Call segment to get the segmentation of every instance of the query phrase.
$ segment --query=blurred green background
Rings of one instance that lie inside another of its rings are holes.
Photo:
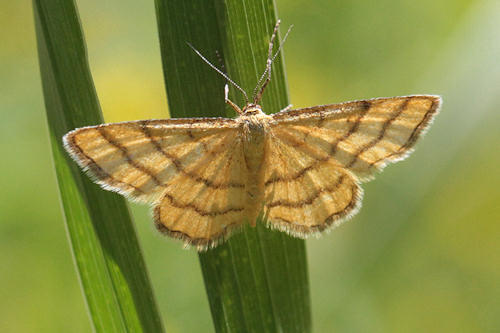
[[[500,44],[500,2],[473,0],[333,1],[277,0],[277,8],[284,27],[291,24],[295,26],[285,46],[285,57],[291,101],[298,107],[374,97],[416,94],[441,94],[444,100],[442,112],[411,158],[388,168],[372,182],[365,185],[364,205],[360,213],[349,222],[324,237],[307,241],[315,332],[500,332],[500,241],[499,176]],[[0,175],[0,332],[87,332],[91,329],[66,237],[50,150],[37,59],[31,2],[0,0],[0,150],[3,154]],[[163,84],[153,1],[77,0],[86,37],[92,71],[106,121],[111,122],[144,118],[144,112],[165,118],[167,106]],[[147,207],[130,204],[167,332],[205,332],[213,330],[197,256],[194,251],[183,251],[179,243],[164,239],[154,230]]]

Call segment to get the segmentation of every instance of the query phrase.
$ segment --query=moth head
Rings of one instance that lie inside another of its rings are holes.
[[[242,110],[243,114],[248,115],[252,115],[263,114],[262,109],[260,105],[252,103],[248,103]]]

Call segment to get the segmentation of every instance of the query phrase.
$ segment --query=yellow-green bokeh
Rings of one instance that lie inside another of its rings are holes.
[[[374,181],[364,185],[365,195],[362,211],[351,221],[322,238],[307,241],[315,332],[500,332],[500,236],[498,126],[500,105],[500,7],[497,1],[466,0],[378,1],[293,1],[277,0],[277,8],[284,25],[295,24],[284,48],[291,101],[298,107],[374,97],[422,93],[443,95],[443,110],[410,159],[388,168]],[[50,151],[38,68],[31,2],[0,0],[0,149],[3,157],[0,168],[0,332],[87,332],[91,329],[67,242]],[[86,37],[93,76],[105,118],[108,122],[166,116],[167,106],[163,84],[153,1],[93,1],[77,1]],[[182,250],[180,244],[163,238],[153,229],[147,207],[132,205],[138,232],[160,307],[168,332],[204,332],[213,330],[196,253]]]

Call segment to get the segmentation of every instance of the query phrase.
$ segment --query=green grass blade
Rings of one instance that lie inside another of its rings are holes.
[[[269,0],[236,1],[191,1],[157,0],[156,7],[166,87],[169,100],[169,107],[172,117],[234,116],[234,112],[224,105],[223,88],[226,81],[208,66],[187,46],[186,42],[190,43],[217,66],[221,68],[216,52],[221,53],[228,74],[250,94],[265,66],[269,38],[276,21],[273,2]],[[283,233],[271,231],[259,224],[257,228],[248,227],[240,234],[235,235],[226,243],[199,256],[216,332],[308,332],[311,328],[309,291],[305,247],[304,241],[292,238]],[[288,104],[286,82],[282,60],[278,57],[274,64],[272,81],[266,91],[262,103],[265,113],[276,112]],[[232,88],[230,97],[243,107],[244,101],[241,95]]]
[[[41,75],[49,128],[49,132],[62,204],[64,209],[68,234],[80,279],[94,329],[98,332],[163,332],[162,323],[155,302],[144,262],[129,212],[124,199],[113,193],[102,190],[90,181],[68,157],[62,146],[62,136],[68,131],[81,126],[98,124],[103,121],[88,65],[84,41],[76,8],[72,0],[55,0],[51,1],[35,0],[33,4]]]

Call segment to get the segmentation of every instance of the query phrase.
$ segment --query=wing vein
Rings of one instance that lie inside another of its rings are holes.
[[[348,168],[352,167],[356,162],[361,154],[369,149],[373,147],[383,139],[389,126],[407,109],[411,97],[408,97],[403,101],[395,114],[393,115],[383,123],[381,131],[378,136],[362,147],[355,153],[352,159],[346,166]]]
[[[172,162],[177,171],[185,175],[195,181],[203,183],[207,186],[215,189],[231,187],[239,188],[243,188],[245,184],[234,183],[230,182],[226,184],[213,182],[194,173],[185,170],[180,161],[176,157],[164,150],[160,144],[151,134],[145,123],[141,123],[140,128],[144,133],[151,141],[157,151]]]
[[[437,111],[439,104],[439,100],[433,100],[431,106],[417,126],[413,130],[411,134],[404,144],[396,151],[384,157],[378,159],[370,163],[370,168],[383,160],[391,159],[391,157],[399,155],[404,152],[409,148],[415,143],[419,136],[429,123],[432,119],[432,117]]]
[[[130,155],[128,149],[116,141],[112,138],[108,134],[105,129],[105,127],[97,127],[96,129],[103,139],[107,141],[111,145],[118,149],[122,154],[125,159],[126,159],[127,163],[137,170],[152,178],[156,185],[161,186],[161,183],[152,171],[145,166],[138,162],[133,160]]]

